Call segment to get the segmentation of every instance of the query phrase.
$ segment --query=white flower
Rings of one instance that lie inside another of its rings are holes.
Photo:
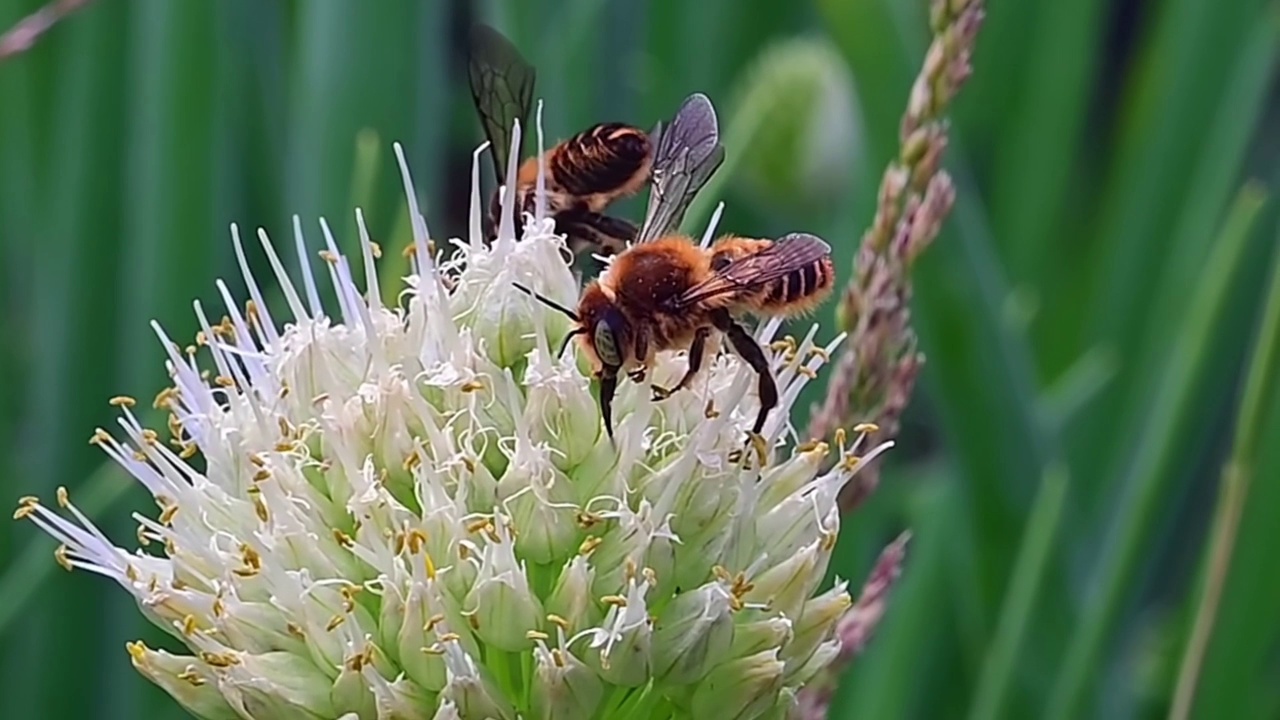
[[[655,405],[647,387],[623,382],[616,399],[617,437],[606,437],[585,366],[554,353],[569,329],[564,318],[516,289],[516,281],[571,306],[579,288],[564,259],[565,245],[547,218],[529,218],[522,238],[502,235],[489,247],[478,237],[479,195],[473,191],[471,238],[444,264],[428,254],[429,235],[397,145],[413,223],[416,264],[396,307],[381,303],[374,265],[377,252],[357,211],[361,259],[343,257],[324,222],[326,272],[336,295],[336,314],[326,314],[310,262],[291,277],[264,232],[257,234],[287,301],[286,311],[266,307],[234,226],[235,246],[253,303],[243,312],[220,282],[227,318],[216,324],[197,302],[202,334],[185,352],[156,325],[174,385],[156,399],[170,414],[170,439],[142,426],[124,397],[118,436],[99,429],[92,439],[149,490],[160,509],[156,518],[137,515],[142,548],[132,554],[106,537],[59,491],[61,514],[28,497],[17,510],[59,541],[58,561],[112,578],[136,598],[142,612],[186,647],[182,655],[131,644],[132,663],[192,713],[202,718],[374,718],[657,717],[677,707],[739,717],[781,717],[799,686],[832,656],[834,623],[849,601],[843,585],[815,599],[839,525],[835,494],[856,470],[857,442],[830,471],[823,472],[824,443],[787,451],[790,404],[838,342],[815,346],[816,327],[800,341],[773,345],[781,400],[764,429],[769,454],[763,469],[740,451],[755,414],[754,373],[734,356],[722,355],[693,387]],[[661,355],[650,382],[669,386],[684,370],[683,356]],[[755,335],[766,343],[779,325],[769,321]],[[299,255],[307,258],[300,224],[294,220]]]

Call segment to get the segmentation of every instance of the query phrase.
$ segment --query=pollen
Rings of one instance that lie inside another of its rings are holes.
[[[877,424],[869,422],[866,422],[855,425],[853,432],[861,434],[865,433],[869,434],[878,432],[880,428]]]
[[[109,400],[109,404],[114,407],[118,407],[131,408],[136,406],[137,402],[134,398],[122,395],[113,397]]]

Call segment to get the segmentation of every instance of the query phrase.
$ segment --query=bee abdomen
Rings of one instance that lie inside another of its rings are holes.
[[[587,195],[613,192],[632,182],[646,168],[650,154],[650,143],[647,134],[636,128],[620,123],[599,124],[566,140],[559,151],[553,154],[550,168],[558,183],[568,192],[577,195]]]
[[[781,308],[794,305],[804,305],[806,300],[824,295],[831,288],[834,275],[832,263],[828,257],[799,268],[771,283],[765,295],[764,304]]]

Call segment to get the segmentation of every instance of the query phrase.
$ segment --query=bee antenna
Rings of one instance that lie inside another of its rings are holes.
[[[573,337],[586,333],[586,328],[576,328],[568,333],[565,337],[558,353],[557,357],[562,357],[569,346]]]
[[[560,312],[576,322],[580,321],[576,312],[518,283],[513,283],[516,288],[524,292],[547,306]]]

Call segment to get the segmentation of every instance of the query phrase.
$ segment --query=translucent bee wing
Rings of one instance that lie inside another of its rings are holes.
[[[635,244],[651,241],[677,230],[692,199],[724,161],[725,151],[719,140],[717,115],[711,101],[702,93],[695,93],[684,101],[669,125],[658,123],[651,135],[651,141],[655,149],[649,199],[644,222],[635,239]]]
[[[830,245],[817,236],[805,233],[792,233],[782,237],[761,251],[735,259],[703,281],[691,287],[674,301],[674,311],[688,308],[716,297],[731,296],[751,292],[815,263],[830,255],[831,251]]]
[[[536,80],[536,71],[520,54],[511,42],[495,29],[487,25],[477,24],[471,30],[469,41],[469,63],[468,70],[471,92],[486,136],[490,143],[490,153],[494,161],[496,177],[502,182],[506,169],[514,122],[519,119],[521,128],[527,128]]]

